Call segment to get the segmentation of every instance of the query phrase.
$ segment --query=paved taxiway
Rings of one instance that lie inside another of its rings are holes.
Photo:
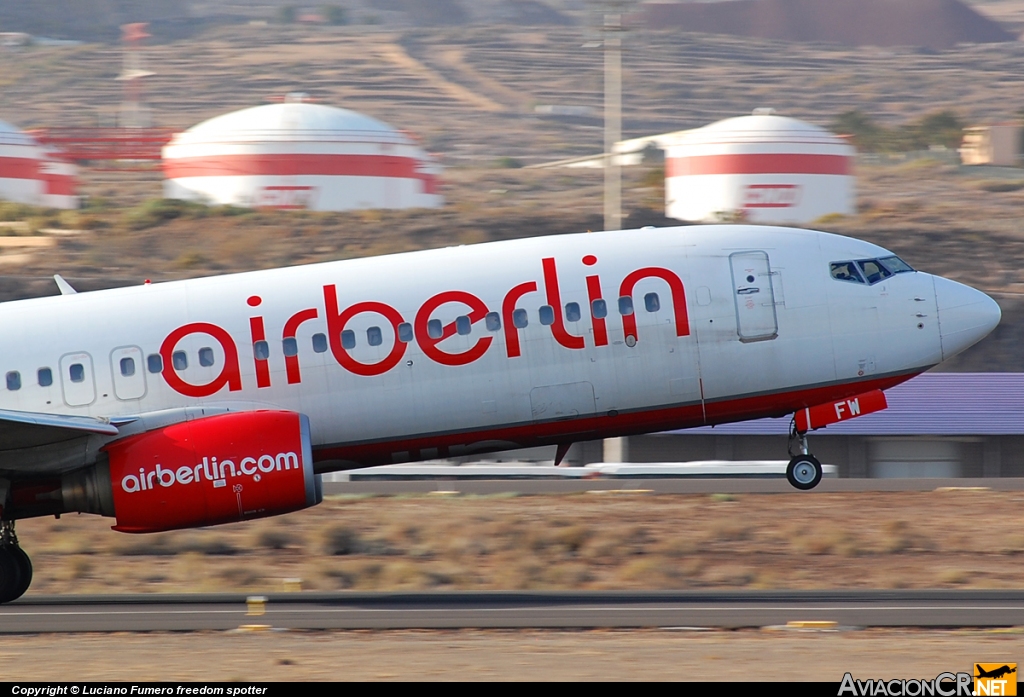
[[[687,627],[737,628],[782,625],[796,621],[832,621],[841,626],[878,627],[995,627],[1024,626],[1024,591],[900,591],[562,592],[298,593],[269,595],[257,615],[245,596],[233,594],[189,595],[30,596],[0,608],[0,633],[229,630],[246,625],[284,629],[590,628]]]

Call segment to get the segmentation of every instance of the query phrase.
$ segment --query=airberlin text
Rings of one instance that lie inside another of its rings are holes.
[[[861,697],[884,696],[889,697],[955,697],[972,695],[972,674],[964,672],[943,672],[931,680],[913,679],[876,679],[860,680],[854,679],[850,672],[844,674],[837,696],[850,695]]]
[[[214,488],[225,486],[228,478],[246,476],[259,483],[262,473],[300,469],[299,461],[296,452],[287,452],[274,455],[265,454],[255,457],[246,456],[240,459],[237,464],[233,460],[214,457],[203,457],[202,461],[192,466],[185,465],[176,469],[162,467],[159,463],[152,469],[140,468],[138,475],[128,474],[121,479],[121,487],[127,494],[153,489],[158,486],[168,488],[178,484],[185,485],[202,482],[204,478],[212,483]]]
[[[565,315],[555,258],[543,258],[541,262],[542,283],[532,280],[516,285],[506,292],[499,308],[489,308],[482,299],[467,291],[449,290],[435,294],[422,303],[409,323],[399,310],[383,302],[362,300],[346,307],[340,306],[338,288],[334,284],[323,285],[323,306],[300,309],[288,318],[281,329],[280,340],[294,340],[301,325],[311,321],[324,321],[330,353],[341,368],[359,376],[377,376],[393,370],[402,360],[412,339],[428,359],[445,366],[463,366],[478,360],[491,349],[498,334],[481,335],[471,346],[462,345],[457,348],[445,341],[457,333],[466,334],[454,320],[436,329],[441,320],[435,316],[445,305],[447,310],[458,307],[459,319],[471,326],[493,315],[498,321],[507,359],[514,359],[522,356],[520,316],[525,296],[543,293],[543,301],[551,310],[551,322],[544,322],[556,343],[568,351],[585,349],[585,336],[571,332]],[[238,348],[232,335],[221,326],[206,322],[193,322],[173,329],[163,341],[159,351],[163,361],[162,377],[173,390],[190,397],[207,397],[225,388],[229,391],[242,391],[242,374]],[[682,337],[690,334],[684,286],[679,276],[669,269],[651,266],[634,270],[623,278],[611,303],[605,300],[600,277],[596,273],[585,276],[588,305],[590,309],[591,341],[597,347],[610,345],[605,311],[595,311],[595,307],[613,306],[617,298],[631,298],[638,283],[651,278],[668,287],[676,336]],[[225,358],[220,372],[204,383],[198,384],[185,380],[175,367],[174,354],[180,341],[195,333],[211,337],[219,344]],[[371,362],[357,359],[342,341],[342,335],[350,321],[364,313],[381,316],[394,332],[395,340],[390,351]],[[271,372],[267,355],[254,351],[254,372],[257,388],[271,387]],[[639,340],[635,313],[621,313],[622,341],[631,348]],[[285,377],[289,385],[302,382],[299,356],[286,353],[284,357]],[[262,316],[249,317],[249,338],[255,344],[267,341],[267,328]],[[598,258],[588,254],[581,259],[584,266],[596,266]],[[255,295],[248,298],[248,306],[258,309],[263,299]],[[400,324],[409,330],[409,338],[400,340]]]

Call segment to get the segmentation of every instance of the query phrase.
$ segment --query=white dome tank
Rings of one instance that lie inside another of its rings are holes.
[[[666,216],[682,220],[697,221],[745,220],[757,223],[780,224],[804,224],[828,214],[854,214],[855,202],[853,167],[855,151],[846,141],[822,128],[791,118],[776,115],[767,110],[756,110],[753,115],[727,119],[682,134],[666,147]]]
[[[79,207],[79,199],[77,195],[76,166],[62,159],[58,153],[47,150],[38,144],[32,137],[8,123],[0,121],[0,199],[13,202],[49,208],[72,209]]]
[[[215,117],[176,135],[163,150],[164,197],[240,206],[330,211],[376,208],[438,207],[444,203],[437,190],[439,166],[405,134],[376,119],[345,109],[313,104],[291,97],[283,103],[253,107]]]

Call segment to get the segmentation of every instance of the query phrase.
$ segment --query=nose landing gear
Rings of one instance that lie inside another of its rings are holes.
[[[821,480],[823,471],[821,463],[809,453],[806,432],[797,431],[795,418],[791,424],[789,440],[789,453],[791,457],[786,473],[787,479],[792,486],[801,490],[810,490],[817,486]]]
[[[21,597],[31,584],[32,576],[32,566],[29,557],[20,547],[15,533],[13,521],[0,521],[0,603],[6,603]]]

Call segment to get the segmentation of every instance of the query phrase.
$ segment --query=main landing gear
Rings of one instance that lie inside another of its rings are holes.
[[[19,546],[15,532],[13,521],[0,521],[0,603],[6,603],[21,597],[31,584],[32,576],[32,566],[29,557]]]
[[[792,486],[801,490],[811,490],[821,481],[823,471],[821,463],[809,453],[806,432],[797,431],[795,418],[791,424],[789,440],[789,453],[791,457],[786,473],[787,479]]]

